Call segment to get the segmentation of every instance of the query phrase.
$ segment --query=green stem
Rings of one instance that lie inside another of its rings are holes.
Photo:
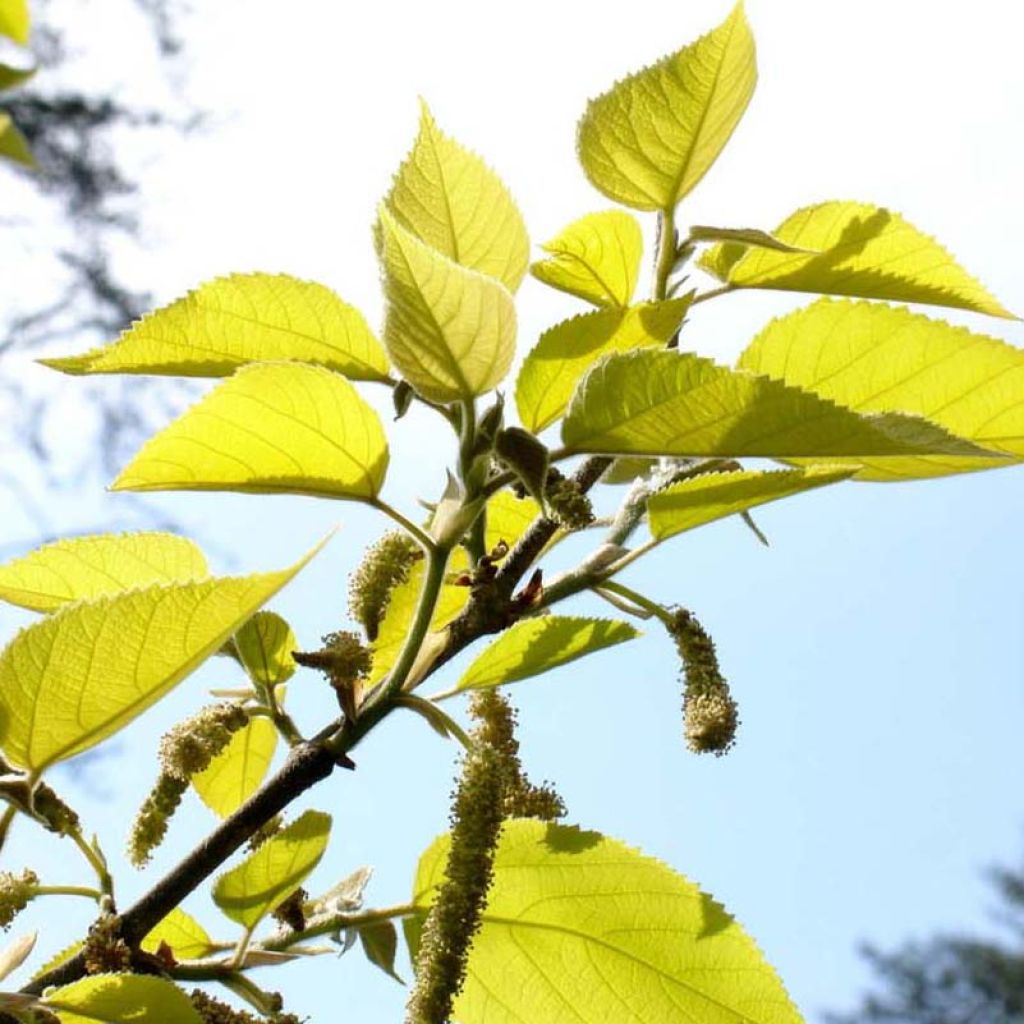
[[[608,580],[600,584],[601,589],[609,591],[622,597],[654,616],[667,625],[671,625],[671,617],[664,607],[625,585]]]
[[[418,910],[414,904],[398,904],[385,908],[375,909],[353,914],[340,914],[300,931],[291,932],[286,935],[261,943],[259,948],[271,951],[285,951],[294,946],[315,938],[334,933],[344,928],[358,928],[413,915]]]
[[[434,546],[434,542],[428,534],[388,503],[379,497],[375,497],[366,503],[388,516],[410,533],[426,551],[430,551]]]
[[[85,839],[79,829],[69,834],[96,874],[102,895],[113,898],[113,881],[104,861],[92,846]]]
[[[55,895],[78,896],[91,899],[98,902],[102,899],[104,894],[96,889],[82,886],[41,885],[34,887],[33,897]]]
[[[729,293],[736,290],[735,286],[731,284],[726,284],[720,287],[710,290],[694,297],[690,305],[693,306]]]
[[[13,804],[9,804],[0,818],[0,849],[1,851],[6,842],[7,837],[18,809]]]
[[[281,736],[291,748],[305,742],[305,738],[301,733],[290,715],[284,711],[277,702],[271,687],[267,688],[263,695],[267,705],[247,708],[247,712],[250,717],[265,717],[272,722]]]
[[[653,299],[657,302],[667,297],[669,280],[675,261],[676,249],[675,206],[659,211],[658,220],[658,243],[653,290]]]

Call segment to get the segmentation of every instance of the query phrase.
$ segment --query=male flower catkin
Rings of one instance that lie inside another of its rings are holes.
[[[384,535],[367,550],[361,563],[349,578],[349,611],[351,616],[363,626],[367,637],[371,641],[376,639],[379,627],[395,587],[408,580],[414,563],[423,557],[423,552],[410,536],[400,531],[392,531]]]
[[[685,679],[684,698],[684,733],[689,749],[697,753],[724,754],[732,747],[739,722],[737,705],[730,693],[728,684],[720,670],[713,641],[695,617],[683,608],[672,613],[672,622],[667,627],[675,642],[681,659]]]
[[[24,869],[20,875],[15,875],[9,872],[0,872],[0,927],[7,931],[15,918],[34,896],[39,880],[37,875],[30,869]]]
[[[225,702],[203,708],[195,715],[171,728],[161,740],[159,756],[161,771],[153,788],[138,812],[128,839],[128,853],[132,864],[139,868],[148,862],[154,849],[161,843],[166,833],[169,820],[178,807],[192,777],[202,772],[227,746],[233,735],[247,723],[248,717],[241,705]]]
[[[545,490],[545,499],[550,515],[564,530],[571,531],[584,529],[593,523],[595,517],[592,505],[587,495],[573,479],[564,477],[559,471],[552,469],[548,474]]]

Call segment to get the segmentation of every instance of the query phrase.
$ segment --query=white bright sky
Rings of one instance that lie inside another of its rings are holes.
[[[726,759],[705,761],[686,754],[680,737],[679,688],[670,645],[652,628],[643,641],[517,689],[527,765],[537,778],[556,778],[576,822],[618,836],[686,873],[734,910],[778,968],[808,1020],[850,1004],[867,976],[854,948],[864,938],[886,945],[940,928],[984,928],[988,897],[979,870],[1021,854],[1024,695],[1023,476],[1013,469],[914,485],[845,485],[765,509],[757,517],[773,546],[763,550],[738,521],[726,521],[678,540],[629,580],[655,598],[692,607],[712,631],[743,711],[741,742]],[[326,282],[379,323],[381,308],[369,231],[376,204],[415,133],[419,93],[445,129],[486,156],[516,194],[536,243],[582,213],[609,206],[585,181],[574,159],[574,126],[586,100],[622,75],[691,40],[725,16],[725,1],[486,5],[476,2],[341,4],[224,0],[199,6],[187,29],[190,93],[217,117],[212,129],[151,159],[143,172],[151,240],[143,252],[125,250],[125,273],[164,302],[214,274],[251,269],[284,271]],[[749,0],[762,79],[746,117],[716,167],[681,208],[680,222],[771,228],[800,205],[832,197],[885,203],[943,242],[1011,308],[1023,311],[1021,170],[1024,79],[1019,50],[1024,14],[1004,0],[959,3]],[[394,721],[358,751],[359,771],[335,778],[304,802],[335,813],[335,841],[314,882],[322,888],[364,862],[378,869],[367,898],[378,906],[406,899],[417,854],[444,825],[453,754],[418,721]],[[225,571],[276,567],[290,561],[340,519],[345,527],[327,551],[277,603],[307,646],[341,621],[347,571],[379,525],[360,509],[307,500],[177,495],[155,500],[200,535]],[[319,1020],[397,1021],[405,992],[352,954],[288,969],[264,982],[289,994],[289,1008]],[[56,777],[116,854],[128,819],[154,777],[153,747],[167,717],[148,715],[111,746],[120,757]],[[81,4],[82,66],[132,99],[161,95],[152,53],[116,45],[136,29],[124,4]],[[732,359],[765,319],[803,303],[799,296],[735,295],[694,312],[685,341],[705,354]],[[412,415],[396,427],[388,498],[411,511],[414,496],[432,497],[452,448],[430,419]],[[528,279],[520,293],[521,345],[578,307]],[[80,871],[65,848],[22,827],[10,857],[46,864],[45,881],[72,881]],[[146,876],[125,875],[124,902],[174,860],[209,816],[196,803]],[[117,515],[121,498],[90,496],[50,511],[65,530]],[[33,913],[47,951],[70,940],[86,909]],[[195,708],[207,686],[228,682],[222,665],[184,684],[166,707],[180,716]],[[330,709],[312,676],[291,686],[307,727]],[[950,319],[1024,345],[1021,325],[950,313]],[[30,530],[14,509],[3,513],[6,543]],[[187,905],[213,929],[218,919],[202,892]],[[57,391],[70,410],[77,383],[68,378]]]

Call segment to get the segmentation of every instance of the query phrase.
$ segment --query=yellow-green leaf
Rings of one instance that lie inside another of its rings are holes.
[[[113,483],[112,490],[150,491],[169,490],[227,490],[254,493],[293,493],[327,497],[372,500],[381,489],[388,464],[388,446],[379,418],[347,379],[321,367],[291,363],[263,363],[244,366],[147,443]]]
[[[627,622],[564,616],[544,616],[519,621],[488,645],[468,667],[452,692],[498,686],[538,675],[594,652],[633,639],[641,634]]]
[[[158,531],[130,534],[113,534],[77,537],[53,542],[0,566],[0,600],[34,610],[48,612],[73,601],[95,598],[154,583],[200,579],[208,575],[206,560],[196,544],[185,538]]]
[[[504,1024],[648,1024],[684,1021],[708,1024],[802,1024],[778,976],[752,940],[720,904],[666,865],[599,833],[522,819],[505,824],[494,862],[494,879],[470,954],[465,985],[455,1004],[454,1020]],[[414,902],[425,912],[443,879],[450,840],[443,835],[421,857],[414,886]]]
[[[922,233],[898,214],[871,204],[831,201],[800,209],[773,232],[782,241],[815,253],[787,253],[730,242],[712,248],[701,259],[700,266],[734,287],[777,289],[921,303],[960,308],[1005,318],[1014,317],[934,239]]]
[[[894,409],[919,414],[990,451],[1004,453],[1004,458],[905,457],[865,460],[858,479],[891,480],[932,476],[1008,465],[1024,457],[1024,351],[999,340],[898,308],[870,303],[822,299],[806,308],[772,322],[753,341],[739,360],[742,367],[811,391],[864,413],[883,413]]]
[[[509,490],[503,490],[494,495],[488,502],[486,508],[486,521],[485,544],[488,551],[492,551],[502,540],[512,547],[542,510],[534,499],[527,497],[519,498]]]
[[[30,19],[28,0],[0,0],[0,34],[9,37],[21,45],[26,45],[29,39]]]
[[[31,980],[35,981],[60,965],[70,960],[84,947],[84,940],[77,940],[49,958],[36,970],[32,976]]]
[[[42,1003],[64,1024],[203,1024],[202,1019],[186,994],[170,981],[153,975],[119,973],[92,975],[48,992]]]
[[[227,917],[248,929],[254,928],[263,917],[299,888],[320,861],[328,841],[331,824],[330,815],[311,810],[305,812],[293,823],[269,839],[243,862],[218,878],[213,890],[213,900]]]
[[[143,317],[114,342],[75,356],[42,360],[43,364],[70,374],[113,373],[137,373],[201,377],[225,377],[247,363],[286,360],[322,365],[355,380],[382,380],[388,376],[388,361],[379,341],[375,338],[361,313],[322,285],[283,275],[251,273],[230,275],[206,282],[180,299]]]
[[[526,357],[518,375],[515,394],[518,413],[524,425],[533,432],[539,432],[563,415],[578,381],[590,366],[604,355],[646,347],[666,345],[678,329],[692,298],[688,295],[681,298],[637,305],[627,310],[609,309],[581,315],[562,322],[547,330]]]
[[[585,173],[593,185],[611,199],[641,210],[668,210],[695,187],[721,152],[744,112],[754,90],[757,77],[754,42],[741,2],[721,25],[692,44],[616,84],[612,89],[589,103],[578,129],[578,152]]]
[[[191,779],[193,787],[203,802],[218,816],[225,818],[239,808],[259,787],[266,775],[277,746],[277,730],[269,719],[262,717],[251,718],[246,726],[234,733],[227,747],[200,773]]]
[[[176,960],[199,959],[209,955],[214,949],[214,943],[201,924],[190,915],[179,908],[173,908],[143,939],[139,945],[144,951],[155,954],[164,942],[171,950]]]
[[[297,667],[293,655],[299,644],[289,624],[279,615],[271,611],[261,611],[256,614],[235,634],[234,643],[243,667],[252,679],[262,686],[273,687],[285,682],[295,673]]]
[[[0,111],[0,156],[28,167],[33,167],[35,162],[28,145],[27,141],[10,116],[7,112]]]
[[[380,210],[381,250],[387,306],[384,342],[395,365],[414,388],[429,399],[448,402],[483,394],[496,386],[506,375],[515,352],[516,312],[510,291],[499,281],[461,265],[429,247],[400,225],[385,207]]]
[[[542,247],[550,256],[531,265],[530,272],[535,278],[552,287],[577,296],[598,306],[628,307],[636,287],[643,250],[642,231],[636,218],[623,211],[613,210],[586,215],[575,221]]]
[[[615,459],[611,466],[603,474],[600,482],[607,485],[619,486],[633,483],[638,477],[648,475],[657,464],[657,460],[649,458],[628,456]]]
[[[821,459],[883,455],[926,454],[981,455],[989,453],[925,420],[892,412],[865,416],[806,391],[742,371],[734,371],[697,356],[669,351],[644,350],[609,356],[593,368],[579,384],[563,424],[562,439],[572,451],[618,454],[787,458],[805,456]]]
[[[848,479],[856,472],[856,467],[820,467],[775,471],[740,471],[705,474],[682,481],[652,495],[648,500],[649,521],[652,534],[661,540],[757,506],[829,484]]]
[[[36,72],[37,68],[20,68],[3,63],[0,63],[0,90],[5,90],[17,87],[32,78]]]
[[[397,221],[423,243],[457,263],[499,280],[514,292],[524,276],[529,258],[529,242],[522,216],[502,181],[480,157],[440,131],[425,103],[421,104],[420,130],[412,149],[399,169],[385,203]]]
[[[322,543],[292,567],[276,572],[163,584],[69,605],[47,618],[20,631],[0,655],[0,750],[17,766],[37,772],[88,749],[119,730],[161,698],[212,654],[262,605],[289,582],[321,548]]]
[[[375,685],[388,673],[395,663],[407,637],[416,609],[425,571],[425,564],[421,561],[414,564],[406,581],[397,585],[393,590],[376,638],[372,645],[372,667],[368,682],[369,687]],[[460,613],[470,596],[470,587],[445,583],[441,589],[430,627],[432,633],[441,630]],[[457,549],[448,563],[449,577],[465,571],[469,564],[463,549]]]

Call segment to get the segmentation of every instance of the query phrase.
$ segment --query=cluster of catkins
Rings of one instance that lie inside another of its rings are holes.
[[[161,843],[166,833],[169,820],[176,810],[192,778],[202,772],[227,746],[233,735],[248,722],[245,710],[239,704],[223,702],[202,709],[195,715],[176,725],[164,735],[160,747],[160,773],[154,786],[137,814],[128,841],[128,854],[133,864],[138,867],[148,863],[154,849]]]
[[[678,609],[671,613],[671,620],[666,626],[674,640],[681,659],[685,682],[684,691],[684,733],[688,747],[694,752],[721,755],[727,752],[733,744],[739,721],[737,705],[721,672],[713,641],[695,617],[684,609]]]
[[[191,1001],[204,1024],[263,1024],[268,1018],[255,1016],[247,1012],[237,1010],[225,1003],[210,996],[199,989],[194,989],[190,995]],[[274,1024],[303,1024],[295,1014],[276,1013],[269,1018]]]
[[[468,711],[478,723],[470,735],[474,743],[464,756],[451,810],[451,842],[445,872],[446,881],[441,885],[424,926],[416,962],[416,985],[407,1006],[406,1024],[430,1024],[451,1019],[453,1002],[463,984],[470,945],[480,923],[492,877],[494,856],[504,819],[514,816],[529,816],[551,821],[566,814],[565,804],[550,785],[534,786],[528,780],[519,761],[519,744],[515,737],[515,713],[504,697],[494,689],[473,693]]]
[[[7,930],[15,918],[34,896],[39,882],[38,876],[30,869],[24,869],[19,876],[9,872],[0,872],[0,927]]]

